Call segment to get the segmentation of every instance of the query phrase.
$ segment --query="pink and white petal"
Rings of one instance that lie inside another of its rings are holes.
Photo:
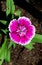
[[[27,36],[24,36],[20,38],[20,40],[19,44],[22,45],[26,45],[26,42],[29,40],[25,37]]]
[[[23,39],[22,37],[19,43],[21,45],[25,46],[25,45],[30,43],[33,37],[30,38],[26,36],[26,38],[23,37]]]
[[[32,25],[28,27],[28,31],[26,35],[28,38],[33,38],[35,35],[35,26]]]
[[[18,44],[20,41],[20,36],[15,33],[9,33],[9,35],[12,41]]]
[[[24,16],[23,17],[19,17],[18,22],[20,25],[25,25],[26,26],[31,25],[31,23],[30,19]]]
[[[31,33],[35,33],[36,31],[35,26],[34,25],[30,25],[28,28],[28,32]]]
[[[10,32],[16,31],[18,27],[18,23],[16,19],[13,19],[10,23],[8,27]]]

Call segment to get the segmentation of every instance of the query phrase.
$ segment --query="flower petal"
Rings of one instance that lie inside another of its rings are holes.
[[[11,40],[18,44],[20,40],[19,34],[18,36],[16,33],[9,33]]]
[[[35,26],[33,25],[32,24],[29,18],[22,16],[24,17],[19,17],[19,19],[18,20],[14,19],[10,22],[9,27],[8,27],[10,32],[9,35],[12,41],[13,41],[18,44],[23,45],[29,44],[34,36],[35,34]],[[21,34],[21,35],[20,36],[20,34]]]
[[[21,25],[25,25],[26,26],[31,25],[31,22],[29,18],[22,16],[24,17],[20,17],[18,20],[18,23]]]
[[[13,19],[10,23],[8,29],[9,27],[9,31],[12,32],[16,31],[18,27],[18,23],[16,19]]]
[[[19,44],[24,45],[29,44],[25,42],[29,41],[28,40],[28,38],[26,36],[24,36],[20,38],[20,40]]]
[[[26,36],[31,39],[34,37],[35,33],[35,27],[32,25],[31,24],[28,28],[28,32],[27,32]]]

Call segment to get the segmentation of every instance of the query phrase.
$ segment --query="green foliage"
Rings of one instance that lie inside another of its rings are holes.
[[[15,8],[15,6],[13,0],[6,0],[6,8],[7,6],[6,11],[6,15],[8,16],[10,14],[14,15],[12,14],[14,14]],[[12,15],[13,19],[14,17]]]
[[[38,34],[37,33],[29,44],[25,45],[25,49],[26,48],[30,50],[31,50],[35,47],[32,46],[37,42],[38,43],[42,43],[42,35]]]
[[[1,36],[2,36],[1,32],[0,35]]]
[[[21,15],[21,11],[19,9],[15,12],[15,5],[13,1],[14,0],[6,0],[6,8],[7,6],[6,11],[6,15],[9,16],[7,15],[12,14],[12,20],[14,17],[14,12],[15,14],[16,12],[16,16],[20,16]]]
[[[32,41],[35,42],[42,43],[42,35],[38,34],[36,34]]]
[[[0,49],[0,65],[2,65],[2,64],[4,60],[8,62],[10,62],[10,50],[8,48],[8,40],[6,38],[1,48]]]
[[[10,0],[10,5],[11,11],[10,9],[12,15],[13,13],[14,15],[15,9],[15,5],[13,1],[14,0]]]
[[[10,13],[12,15],[9,21],[14,18],[15,9],[15,5],[13,0],[6,0],[6,17],[9,18]],[[4,33],[3,34],[7,35],[8,29],[7,29],[9,27],[7,27],[9,23],[8,21],[4,20],[0,20],[0,24],[1,22],[3,26],[4,24],[7,28],[3,29],[3,28],[0,27],[0,32]],[[15,16],[20,16],[21,15],[21,11],[18,9],[16,12],[17,15]],[[1,36],[1,33],[0,34]]]
[[[5,60],[5,61],[10,62],[10,49],[7,49],[7,46],[5,52],[5,58],[4,56]]]
[[[10,45],[9,43],[8,49],[11,48],[12,45],[15,49],[16,46],[16,42],[15,44],[11,39],[10,41]]]
[[[10,13],[12,15],[10,19],[9,20],[9,21],[4,20],[0,20],[0,23],[5,26],[7,27],[4,28],[0,27],[0,36],[2,36],[2,32],[3,33],[8,37],[7,33],[8,35],[7,31],[8,33],[8,25],[10,20],[14,18],[15,9],[15,5],[13,1],[14,0],[6,0],[6,14],[7,20],[8,20]],[[8,62],[10,62],[10,48],[12,45],[15,49],[16,45],[13,41],[10,40],[10,44],[8,44],[8,38],[6,38],[3,43],[2,46],[1,48],[0,46],[0,65],[2,65],[2,64],[4,60]],[[18,9],[16,12],[17,15],[15,16],[20,16],[21,15],[21,11]]]
[[[5,25],[6,25],[7,21],[3,20],[0,20],[1,23]]]
[[[18,9],[15,13],[15,15],[20,17],[21,13],[22,12]]]
[[[3,30],[0,26],[0,31],[2,31],[6,36],[7,34],[7,37],[8,37],[7,33],[8,32],[8,28],[7,30],[8,26],[10,20],[14,18],[14,14],[19,17],[20,17],[21,13],[22,12],[18,9],[15,13],[15,5],[13,1],[14,0],[6,0],[6,17],[9,18],[10,13],[12,16],[9,21],[3,20],[0,20],[0,24],[1,23],[7,27],[4,29]],[[15,43],[11,40],[10,39],[10,44],[8,44],[8,39],[9,38],[7,38],[6,38],[3,43],[2,46],[1,48],[0,46],[0,65],[2,65],[2,64],[4,60],[8,62],[10,62],[10,49],[12,45],[15,49],[16,45],[16,43]],[[34,47],[33,46],[36,42],[41,43],[42,43],[42,35],[39,35],[37,33],[30,43],[24,46],[26,48],[30,50],[32,50]],[[0,36],[2,34],[1,32]]]
[[[10,7],[11,3],[10,5],[10,0],[6,0],[6,15],[8,16],[10,13],[11,8]]]
[[[25,49],[26,48],[30,50],[31,50],[35,47],[32,46],[36,43],[33,42],[28,43],[30,44],[25,45]]]
[[[5,30],[3,29],[0,30],[5,34],[7,34],[8,30],[6,28]]]

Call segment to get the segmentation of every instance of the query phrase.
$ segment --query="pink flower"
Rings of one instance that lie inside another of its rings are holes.
[[[35,29],[34,24],[33,26],[29,18],[22,16],[24,17],[19,17],[18,20],[14,19],[9,23],[9,27],[8,27],[10,32],[9,35],[12,41],[13,41],[18,44],[23,45],[29,44],[34,36],[35,34]]]

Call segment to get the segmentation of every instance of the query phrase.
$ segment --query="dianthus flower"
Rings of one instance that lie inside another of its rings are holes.
[[[35,34],[35,26],[33,25],[32,24],[29,18],[22,16],[24,17],[19,17],[18,20],[14,19],[10,21],[9,26],[10,27],[8,27],[10,32],[9,35],[12,41],[16,43],[21,45],[25,45],[30,43]]]

